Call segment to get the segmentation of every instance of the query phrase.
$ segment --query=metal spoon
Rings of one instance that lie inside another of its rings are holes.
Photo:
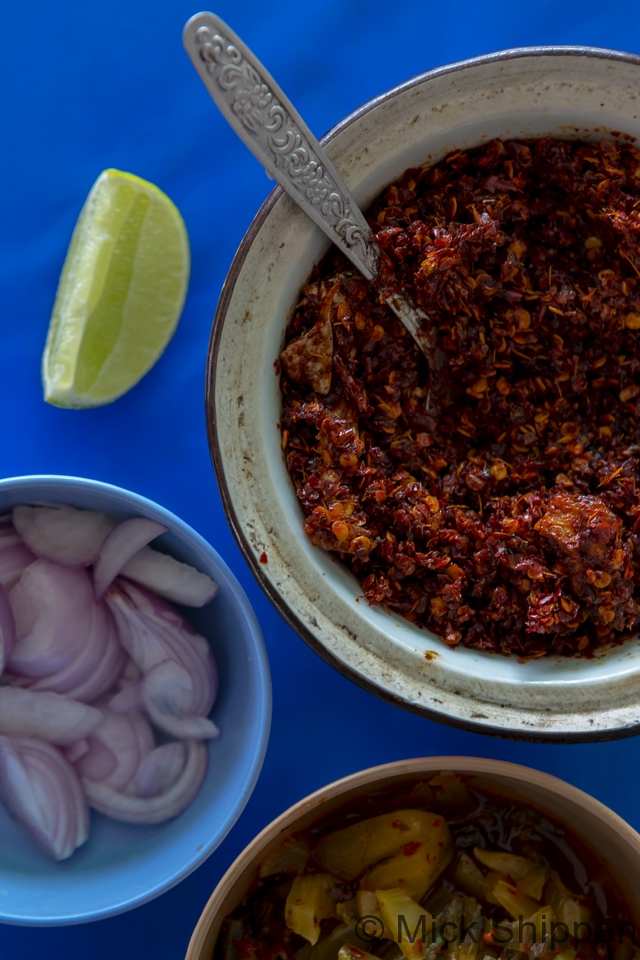
[[[254,54],[226,24],[214,14],[203,12],[192,17],[185,26],[183,33],[184,47],[206,88],[227,121],[272,177],[352,262],[367,280],[375,282],[378,276],[381,251],[364,216],[324,150],[280,88]],[[430,364],[434,365],[434,339],[422,326],[428,316],[403,294],[381,290],[387,303],[410,333]]]

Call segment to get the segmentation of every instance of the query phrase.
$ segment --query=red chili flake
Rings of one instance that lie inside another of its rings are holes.
[[[441,823],[440,819],[434,819],[436,820],[432,821],[432,826],[435,828],[439,828],[441,824]]]
[[[440,847],[444,847],[444,842],[439,840],[437,846]]]
[[[405,829],[404,825],[399,821],[398,820],[394,820],[391,824],[392,828],[396,829],[401,830]]]
[[[405,288],[430,319],[444,363],[434,372],[377,293],[336,250],[330,252],[302,291],[282,355],[282,430],[287,431],[286,462],[305,514],[305,532],[315,545],[338,554],[360,581],[364,598],[435,632],[445,642],[528,659],[551,654],[590,656],[603,644],[622,642],[640,623],[640,431],[640,175],[640,153],[629,143],[546,140],[491,142],[469,151],[458,151],[433,167],[409,170],[374,202],[367,216],[382,250],[381,283],[388,289]]]
[[[267,554],[264,552],[262,552],[259,558],[259,562],[265,565],[268,561]]]
[[[402,852],[406,856],[410,856],[414,854],[419,848],[422,844],[417,841],[411,841],[401,847]]]

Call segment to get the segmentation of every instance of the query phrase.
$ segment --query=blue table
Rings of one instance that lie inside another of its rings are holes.
[[[2,2],[0,209],[0,412],[0,476],[63,472],[113,482],[157,500],[189,522],[218,548],[247,590],[262,625],[273,671],[274,713],[270,746],[258,786],[239,822],[215,854],[180,886],[141,909],[107,921],[64,929],[30,929],[0,926],[1,960],[180,959],[202,907],[222,873],[252,836],[285,807],[327,782],[372,764],[420,755],[467,754],[507,759],[542,768],[587,790],[639,828],[640,741],[578,746],[525,745],[456,731],[405,713],[372,697],[332,671],[287,628],[255,584],[227,527],[209,460],[203,413],[204,360],[214,306],[234,251],[271,184],[218,114],[181,49],[181,25],[199,8],[188,0],[37,0],[29,4]],[[582,43],[640,52],[640,6],[636,0],[541,0],[529,5],[507,0],[468,0],[439,4],[432,0],[331,0],[303,5],[287,0],[221,0],[215,10],[256,50],[318,134],[376,93],[430,67],[488,51],[525,44]],[[157,182],[181,208],[191,237],[193,264],[190,291],[179,329],[162,359],[141,384],[112,406],[92,411],[62,411],[41,401],[40,359],[59,273],[73,226],[87,192],[100,171],[111,165]]]

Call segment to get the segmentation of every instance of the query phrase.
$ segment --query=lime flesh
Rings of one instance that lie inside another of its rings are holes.
[[[156,362],[173,334],[182,311],[188,283],[190,262],[188,237],[181,215],[169,198],[153,184],[131,174],[109,168],[100,175],[91,190],[76,225],[60,279],[43,358],[42,372],[45,400],[61,407],[88,407],[110,403],[131,388]]]

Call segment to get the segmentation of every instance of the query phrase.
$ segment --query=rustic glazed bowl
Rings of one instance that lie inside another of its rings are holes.
[[[298,295],[313,267],[328,249],[328,240],[278,188],[259,211],[233,262],[216,314],[208,358],[207,413],[212,455],[229,522],[257,579],[289,624],[322,656],[339,671],[380,696],[435,719],[469,729],[530,739],[563,741],[608,739],[640,732],[640,646],[636,637],[592,660],[546,657],[529,663],[460,647],[452,650],[431,633],[364,602],[358,582],[332,555],[312,545],[303,533],[303,513],[281,455],[279,383],[274,367]],[[455,148],[467,149],[495,137],[554,137],[588,139],[640,137],[640,57],[583,47],[542,47],[512,50],[450,65],[422,74],[367,103],[336,126],[324,140],[326,150],[363,208],[408,167],[438,160]]]
[[[530,768],[507,762],[465,757],[431,757],[395,762],[367,769],[337,781],[301,800],[267,826],[245,849],[226,872],[206,905],[193,934],[186,955],[186,960],[211,960],[222,921],[241,901],[257,874],[259,865],[268,850],[276,845],[287,835],[312,826],[334,809],[357,797],[402,785],[403,781],[414,780],[426,774],[449,770],[478,776],[477,785],[514,801],[528,804],[567,828],[588,847],[615,881],[628,907],[638,913],[636,890],[640,881],[640,835],[615,813],[595,799],[561,780]],[[638,923],[635,915],[623,920]]]

